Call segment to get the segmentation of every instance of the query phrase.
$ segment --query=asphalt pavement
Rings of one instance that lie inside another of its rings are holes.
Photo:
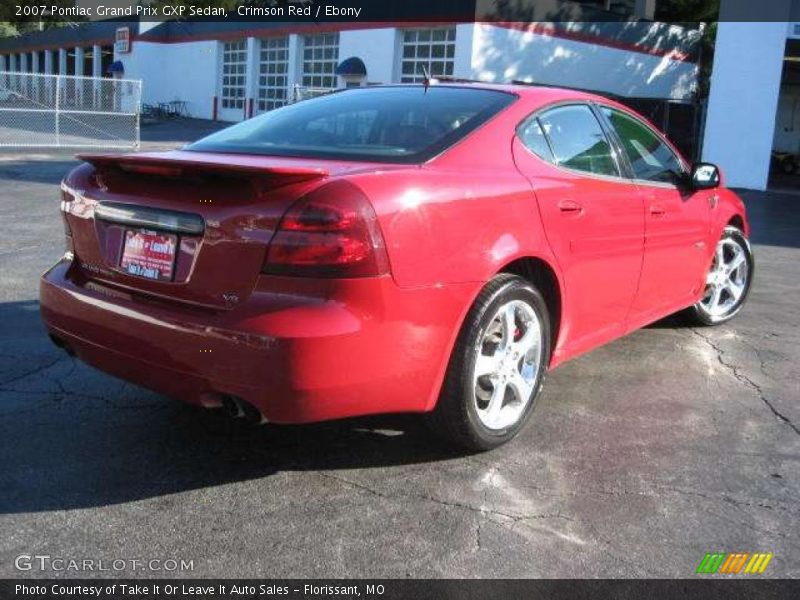
[[[0,577],[84,576],[293,577],[692,577],[706,552],[773,552],[765,577],[800,577],[800,293],[800,196],[743,191],[752,219],[757,272],[749,302],[736,320],[719,328],[686,328],[674,319],[665,320],[570,362],[551,373],[531,422],[513,443],[489,453],[465,456],[437,442],[415,416],[387,416],[300,427],[252,426],[206,410],[185,406],[101,373],[66,356],[49,342],[40,323],[37,300],[38,277],[63,253],[63,231],[58,210],[58,181],[77,162],[68,154],[0,153]],[[218,126],[202,122],[181,122],[144,128],[145,148],[169,148]],[[45,555],[68,560],[125,561],[124,569],[99,572],[16,567],[20,555]],[[170,560],[192,563],[183,570],[168,570]]]

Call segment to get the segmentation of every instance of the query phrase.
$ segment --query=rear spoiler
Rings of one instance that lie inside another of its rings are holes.
[[[76,157],[93,165],[99,169],[117,169],[129,173],[167,177],[196,176],[206,174],[235,175],[257,178],[262,177],[269,179],[283,178],[296,182],[327,177],[329,173],[326,169],[292,164],[294,160],[271,157],[232,156],[207,153],[176,152],[160,154],[80,154]]]

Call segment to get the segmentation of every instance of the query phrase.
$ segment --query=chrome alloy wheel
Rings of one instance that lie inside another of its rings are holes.
[[[750,274],[745,250],[736,239],[729,237],[724,237],[717,245],[711,268],[706,279],[706,287],[701,304],[703,308],[710,316],[715,317],[723,316],[733,309],[747,289],[748,279]]]
[[[475,348],[476,356],[473,378],[473,396],[478,417],[484,426],[493,430],[500,430],[513,425],[521,418],[532,399],[542,360],[542,334],[541,325],[534,309],[524,301],[513,300],[500,306]]]

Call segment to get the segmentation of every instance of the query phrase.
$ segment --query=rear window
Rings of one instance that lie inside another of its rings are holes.
[[[206,137],[186,148],[193,151],[257,154],[264,155],[405,163],[423,162],[454,144],[515,100],[512,94],[491,90],[436,86],[410,86],[348,90],[304,101],[274,110]]]

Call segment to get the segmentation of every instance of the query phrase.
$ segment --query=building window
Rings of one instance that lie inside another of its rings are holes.
[[[415,83],[423,81],[425,70],[432,77],[453,75],[456,31],[455,27],[448,28],[420,29],[407,30],[403,31],[403,42],[401,66],[401,83]]]
[[[101,49],[101,77],[110,77],[112,76],[109,70],[114,61],[114,51],[113,46],[103,46]]]
[[[577,0],[578,3],[597,9],[608,11],[623,16],[632,16],[636,11],[636,4],[635,0]],[[647,14],[639,14],[638,16],[647,18]],[[649,18],[653,18],[651,14]]]
[[[246,71],[247,59],[246,40],[238,40],[240,41],[226,42],[223,45],[222,84],[221,107],[225,109],[243,109],[245,103],[246,81]]]
[[[317,88],[337,88],[337,78],[335,71],[338,60],[339,34],[337,32],[303,36],[303,66],[301,82],[304,87]]]
[[[65,75],[75,75],[76,71],[76,55],[74,49],[68,50],[67,55],[67,70]]]
[[[271,110],[283,106],[287,103],[288,85],[288,37],[281,37],[277,38],[265,39],[260,40],[260,55],[258,89],[258,111],[264,111]]]
[[[88,77],[93,76],[94,52],[94,47],[89,47],[84,49],[83,72],[83,76]]]

